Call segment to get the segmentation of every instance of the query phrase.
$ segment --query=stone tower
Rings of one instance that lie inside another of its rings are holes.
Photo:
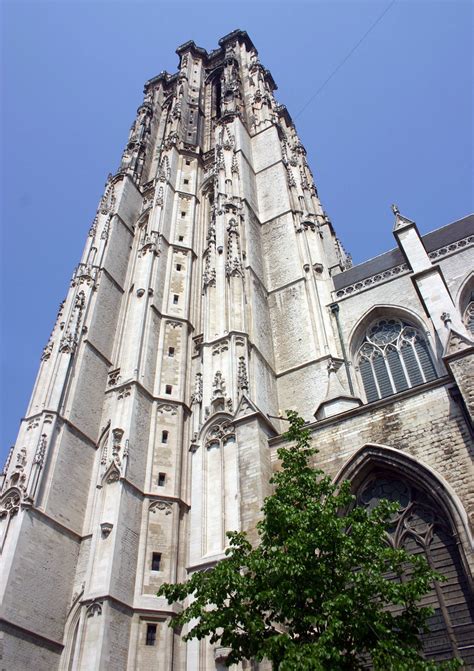
[[[461,312],[432,262],[414,223],[396,212],[396,234],[401,250],[393,250],[385,266],[353,270],[321,205],[305,154],[287,109],[274,101],[274,79],[258,60],[257,52],[246,32],[236,31],[219,40],[219,48],[209,53],[189,41],[178,48],[179,68],[174,76],[164,72],[147,82],[117,173],[109,176],[81,258],[45,349],[32,398],[4,472],[1,505],[1,586],[6,668],[69,671],[175,669],[190,671],[224,668],[225,652],[202,643],[185,644],[166,626],[174,610],[155,594],[163,581],[182,581],[192,571],[207,568],[224,556],[227,529],[243,529],[255,539],[255,525],[269,485],[275,451],[283,426],[279,420],[280,409],[297,408],[329,445],[323,457],[335,474],[360,447],[392,441],[383,414],[392,394],[448,394],[448,386],[458,389],[453,407],[462,446],[456,459],[467,466],[467,415],[472,406],[472,391],[463,361],[472,354],[472,343]],[[350,350],[353,332],[362,333],[357,312],[380,323],[389,283],[406,279],[425,308],[432,345],[425,365],[417,339],[406,330],[416,321],[398,301],[390,332],[411,341],[421,372],[401,389],[392,373],[390,393],[374,381],[375,397],[369,388],[373,353]],[[361,446],[355,438],[348,448],[337,442],[342,419],[355,418],[365,427],[372,426],[367,409],[383,413],[373,425],[385,434],[380,440],[367,433]],[[464,253],[471,245],[472,240],[455,250]]]

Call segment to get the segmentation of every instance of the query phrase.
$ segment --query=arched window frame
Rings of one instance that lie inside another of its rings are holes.
[[[455,301],[459,311],[460,316],[467,331],[474,340],[474,272],[472,272],[465,277],[457,291]]]
[[[425,332],[410,319],[396,314],[385,313],[372,320],[364,331],[362,340],[355,354],[356,366],[367,401],[371,402],[382,399],[435,379],[438,375],[434,357]]]
[[[455,548],[458,552],[458,574],[468,609],[471,602],[473,586],[470,565],[468,558],[474,546],[474,541],[466,511],[453,489],[438,473],[409,454],[388,446],[373,444],[367,444],[357,451],[341,469],[334,480],[336,484],[347,480],[351,481],[351,488],[359,503],[365,490],[369,484],[385,477],[404,482],[409,490],[417,490],[427,501],[413,497],[414,508],[420,507],[427,509],[432,508],[433,514],[423,529],[417,529],[416,513],[414,519],[410,520],[410,496],[406,505],[402,507],[394,521],[396,537],[387,540],[399,548],[411,537],[418,549],[414,552],[423,551],[430,564],[432,558],[430,550],[426,554],[426,549],[431,543],[431,536],[435,526],[452,537],[448,547]],[[457,650],[460,657],[469,650],[469,655],[472,659],[472,650],[470,646],[465,647],[465,633],[461,630],[457,633],[456,613],[451,612],[452,593],[449,584],[451,572],[447,571],[448,582],[445,589],[439,582],[430,596],[436,597],[438,614],[443,619],[453,652]],[[425,639],[428,651],[430,645],[428,635]],[[391,498],[385,496],[379,498]]]
[[[467,329],[474,338],[474,290],[471,295],[470,300],[465,309],[463,315],[463,321]]]

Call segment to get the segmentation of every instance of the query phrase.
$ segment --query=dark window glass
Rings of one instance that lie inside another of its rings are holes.
[[[155,624],[147,624],[146,637],[146,645],[149,646],[154,646],[156,642],[156,637],[157,625]]]

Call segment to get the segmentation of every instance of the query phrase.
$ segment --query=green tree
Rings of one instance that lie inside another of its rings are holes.
[[[183,584],[164,584],[159,591],[171,603],[187,600],[187,604],[171,623],[174,627],[189,625],[185,640],[209,637],[211,642],[230,649],[227,666],[245,659],[271,660],[273,669],[281,671],[336,671],[361,669],[370,664],[379,671],[415,671],[423,669],[458,668],[459,662],[454,660],[443,665],[424,661],[418,634],[425,629],[431,609],[418,605],[420,599],[440,577],[429,568],[424,558],[411,556],[405,550],[392,548],[386,541],[386,533],[398,505],[384,501],[371,510],[355,505],[348,481],[337,487],[324,472],[311,467],[311,458],[318,451],[311,447],[309,432],[296,412],[288,411],[289,430],[285,436],[291,445],[278,450],[281,468],[273,477],[274,493],[265,500],[262,520],[258,523],[259,543],[254,549],[244,533],[230,532],[226,557],[211,570],[195,573]]]

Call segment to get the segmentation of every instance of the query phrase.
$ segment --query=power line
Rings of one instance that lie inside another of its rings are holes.
[[[325,87],[328,83],[347,61],[360,45],[369,34],[378,24],[396,2],[396,0],[392,0],[359,40],[352,48],[340,63],[336,67],[323,83],[294,117],[296,120],[302,113]]]

